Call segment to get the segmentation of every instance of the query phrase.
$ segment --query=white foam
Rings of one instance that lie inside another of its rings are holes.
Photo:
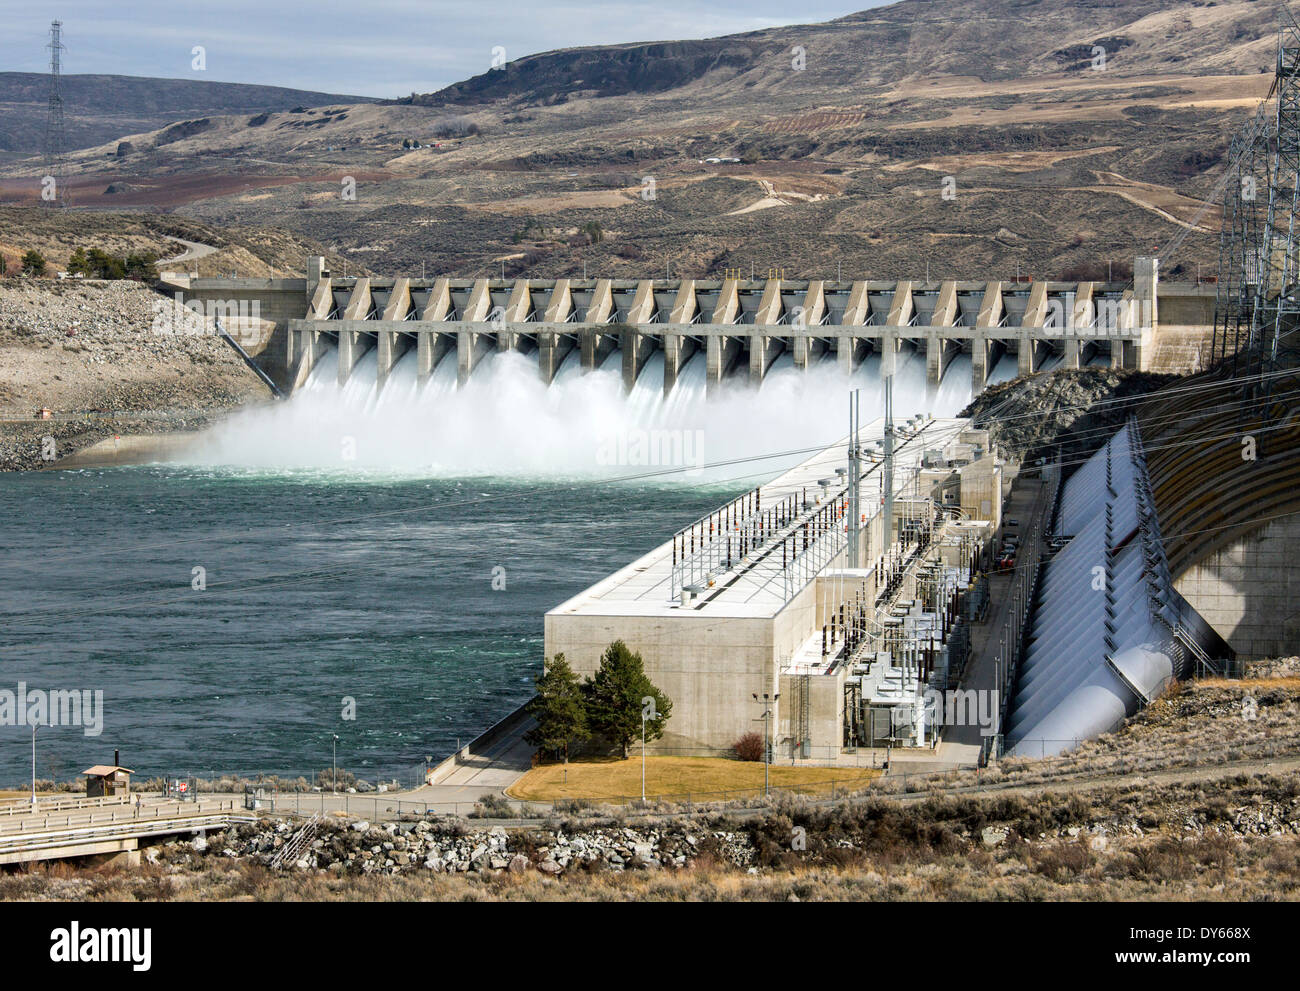
[[[859,388],[864,423],[884,414],[879,355],[870,355],[850,378],[829,355],[800,373],[789,354],[776,359],[759,389],[749,386],[747,368],[738,368],[711,397],[706,395],[706,357],[698,352],[682,367],[674,391],[663,396],[663,353],[652,354],[629,395],[623,393],[620,354],[616,349],[596,371],[583,372],[576,349],[567,356],[549,387],[540,380],[535,356],[493,352],[484,357],[464,387],[458,387],[456,355],[446,354],[422,389],[416,381],[414,352],[402,355],[381,390],[376,388],[376,357],[372,350],[361,357],[346,385],[337,385],[337,354],[331,351],[321,356],[306,384],[288,401],[238,413],[207,433],[189,458],[195,462],[275,470],[303,468],[441,476],[473,474],[555,477],[629,475],[820,447],[835,442],[846,433],[849,390]],[[900,420],[918,412],[952,416],[970,401],[970,357],[954,358],[940,388],[926,389],[924,354],[906,348],[899,353],[894,390],[896,415]],[[748,473],[767,478],[802,458],[795,456],[686,474],[689,479],[731,479]],[[636,445],[653,433],[678,445],[679,458],[656,458]]]

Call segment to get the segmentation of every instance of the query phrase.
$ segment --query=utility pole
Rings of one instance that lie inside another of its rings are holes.
[[[882,539],[884,547],[888,549],[893,545],[892,533],[894,504],[893,491],[894,457],[894,435],[892,393],[893,375],[885,377],[885,418],[883,443],[884,449],[884,458],[882,479],[883,493],[883,530]]]
[[[860,487],[861,474],[859,429],[860,425],[860,390],[851,390],[849,403],[850,427],[848,462],[849,481],[848,492],[849,500],[848,545],[849,567],[855,569],[860,566],[860,524],[861,520]]]
[[[337,734],[333,734],[333,750],[332,793],[337,795],[337,742],[339,738]]]
[[[32,728],[32,781],[31,804],[34,811],[37,805],[36,784],[36,741],[37,725],[34,724]]]
[[[770,773],[771,751],[770,722],[772,715],[772,706],[780,697],[779,693],[772,694],[762,693],[761,700],[759,693],[752,693],[754,701],[763,701],[764,709],[762,716],[764,723],[764,797],[770,795]]]

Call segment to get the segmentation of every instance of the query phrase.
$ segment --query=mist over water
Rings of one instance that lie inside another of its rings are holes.
[[[186,460],[200,464],[439,477],[475,475],[551,478],[628,476],[668,467],[663,479],[716,480],[752,473],[771,477],[803,456],[766,457],[828,445],[846,434],[849,391],[860,388],[864,423],[884,414],[879,354],[868,357],[851,376],[845,376],[830,355],[800,373],[788,353],[777,358],[760,387],[751,387],[743,365],[712,396],[706,396],[705,356],[698,352],[684,365],[673,392],[663,396],[663,353],[649,357],[630,395],[623,392],[620,352],[614,350],[596,371],[583,372],[576,349],[567,356],[549,387],[539,379],[536,355],[494,351],[483,358],[464,387],[458,387],[455,355],[446,355],[423,388],[417,383],[415,353],[409,352],[398,361],[383,388],[376,387],[377,357],[373,349],[361,357],[345,385],[337,384],[337,353],[331,349],[319,360],[306,384],[287,402],[238,413],[205,435]],[[938,388],[927,387],[924,354],[906,348],[899,353],[894,389],[895,417],[902,419],[919,412],[950,417],[971,400],[970,356],[953,358]],[[1012,355],[999,362],[989,382],[1014,378],[1016,361]],[[765,459],[747,465],[701,466],[761,456]]]

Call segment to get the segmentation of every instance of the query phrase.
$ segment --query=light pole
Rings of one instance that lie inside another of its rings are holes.
[[[641,717],[642,744],[641,795],[642,805],[644,806],[646,801],[646,711],[643,705]]]
[[[36,783],[36,741],[37,725],[33,723],[32,732],[32,781],[31,804],[34,810],[37,804]]]
[[[764,734],[764,791],[765,797],[770,796],[770,762],[771,754],[770,731],[770,721],[772,714],[772,703],[779,699],[779,693],[772,694],[762,693],[761,698],[765,708],[762,716],[765,725]],[[752,692],[754,701],[760,701],[760,695]]]
[[[333,734],[333,759],[332,782],[332,793],[337,795],[337,742],[339,738],[337,734]]]

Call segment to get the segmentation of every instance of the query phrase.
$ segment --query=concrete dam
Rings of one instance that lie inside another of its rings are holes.
[[[851,374],[868,362],[883,377],[897,372],[901,355],[923,359],[927,383],[934,388],[958,369],[978,393],[1002,366],[1016,375],[1093,363],[1128,369],[1151,368],[1161,310],[1173,326],[1205,326],[1213,323],[1214,287],[1159,282],[1157,261],[1140,257],[1131,283],[966,281],[956,280],[909,281],[577,279],[338,278],[320,258],[311,258],[305,279],[199,279],[169,273],[162,282],[179,302],[220,316],[285,392],[300,388],[327,354],[335,354],[337,381],[346,384],[365,356],[372,355],[379,389],[404,357],[413,362],[417,384],[428,382],[446,363],[454,363],[456,383],[464,385],[489,354],[511,352],[529,357],[543,382],[551,383],[568,361],[587,371],[603,368],[614,355],[627,393],[652,367],[664,394],[670,394],[694,358],[702,365],[706,390],[712,394],[725,381],[760,384],[773,368],[787,365],[802,371],[825,363]]]

